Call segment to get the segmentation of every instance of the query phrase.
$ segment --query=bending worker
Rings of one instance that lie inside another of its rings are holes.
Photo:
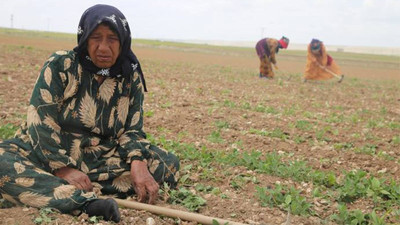
[[[333,78],[337,78],[339,83],[343,80],[344,76],[341,72],[339,66],[335,62],[331,56],[327,54],[326,49],[322,41],[313,38],[311,42],[308,46],[307,61],[305,70],[304,75],[304,83],[308,80],[327,80]]]
[[[274,65],[275,69],[278,69],[276,60],[275,55],[280,51],[278,50],[282,48],[286,49],[287,48],[289,43],[289,39],[288,38],[283,36],[280,40],[279,40],[272,38],[265,38],[258,41],[255,47],[258,56],[260,60],[260,70],[259,77],[262,78],[267,78],[271,79],[274,77],[274,73],[272,69],[272,64]]]

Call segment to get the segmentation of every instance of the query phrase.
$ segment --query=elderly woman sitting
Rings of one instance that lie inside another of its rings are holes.
[[[114,199],[98,199],[97,194],[112,195],[125,198],[136,193],[139,201],[155,202],[160,184],[165,182],[174,187],[177,181],[175,175],[179,168],[179,161],[176,156],[149,143],[143,130],[143,100],[146,89],[144,77],[138,60],[131,50],[131,35],[129,26],[123,14],[116,8],[106,5],[96,5],[83,12],[78,29],[78,46],[71,51],[59,51],[54,53],[44,64],[33,90],[28,110],[27,120],[13,139],[6,140],[0,143],[0,192],[3,198],[15,203],[36,207],[52,207],[64,213],[85,212],[92,216],[103,216],[104,220],[120,221],[120,213]]]

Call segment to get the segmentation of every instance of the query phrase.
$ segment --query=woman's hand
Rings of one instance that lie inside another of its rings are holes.
[[[154,204],[158,194],[159,186],[158,184],[150,173],[147,167],[147,163],[142,161],[141,161],[136,160],[131,163],[131,180],[136,193],[137,193],[138,197],[138,201],[143,202],[145,202],[147,197],[148,199],[148,203],[150,204]]]
[[[70,184],[81,190],[89,191],[93,191],[93,186],[88,176],[84,173],[76,169],[67,167],[64,167],[59,169],[54,172],[54,175],[65,180]]]

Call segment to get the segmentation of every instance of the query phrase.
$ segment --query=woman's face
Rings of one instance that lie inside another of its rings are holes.
[[[313,50],[312,48],[311,52],[315,55],[321,54],[320,53],[320,49]]]
[[[120,53],[120,43],[118,35],[113,31],[106,25],[100,24],[90,35],[88,39],[88,45],[87,49],[90,57],[95,65],[100,68],[108,68],[114,65]]]

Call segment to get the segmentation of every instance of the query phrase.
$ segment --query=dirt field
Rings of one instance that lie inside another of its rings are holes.
[[[305,63],[305,56],[281,53],[276,57],[280,68],[274,80],[258,79],[258,59],[252,50],[242,52],[235,50],[188,47],[160,46],[156,47],[145,44],[135,44],[133,49],[141,61],[149,91],[145,96],[145,129],[151,140],[176,153],[182,160],[181,186],[206,200],[206,204],[198,209],[199,214],[250,224],[347,224],[356,219],[361,224],[400,224],[400,212],[399,166],[400,160],[400,62],[351,59],[336,59],[346,76],[342,84],[334,81],[301,83],[301,76]],[[0,42],[0,127],[9,124],[17,126],[24,119],[31,91],[42,64],[54,50],[74,48],[74,40],[60,40],[12,36],[1,34]],[[89,218],[52,213],[48,214],[29,207],[0,208],[0,224],[34,224],[34,220],[50,218],[50,224],[91,224]],[[148,217],[154,218],[157,224],[195,224],[197,223],[157,216],[146,212],[122,209],[122,224],[145,224]],[[156,205],[190,211],[182,205],[172,205],[160,198]],[[102,220],[100,224],[111,224]],[[347,206],[340,210],[339,205]]]

